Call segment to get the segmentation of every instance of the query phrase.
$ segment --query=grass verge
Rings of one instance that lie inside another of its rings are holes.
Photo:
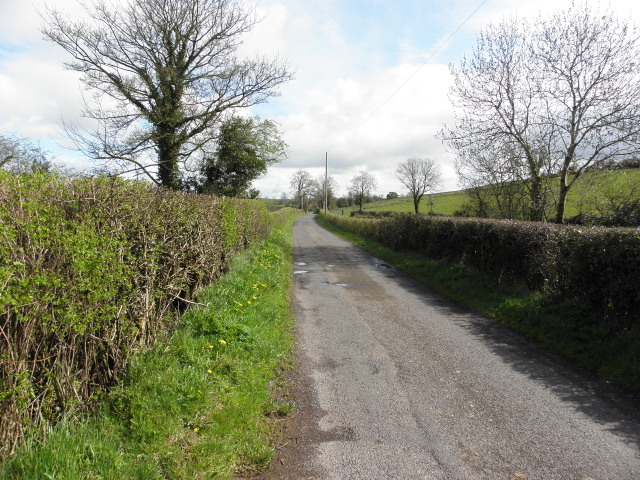
[[[279,231],[275,230],[268,239],[238,257],[234,262],[230,273],[200,293],[197,301],[202,304],[187,311],[179,329],[171,338],[136,358],[131,364],[123,384],[111,393],[100,406],[98,413],[82,421],[67,421],[53,428],[44,442],[33,440],[27,449],[0,467],[0,478],[62,480],[95,479],[226,479],[238,472],[263,469],[272,457],[276,418],[292,409],[288,402],[275,400],[274,392],[278,387],[278,369],[286,368],[293,348],[292,319],[289,304],[292,251],[291,226],[295,214],[290,214]]]
[[[640,332],[629,332],[627,336],[621,337],[593,325],[598,323],[591,319],[592,313],[582,306],[570,301],[551,304],[540,294],[514,284],[497,284],[488,280],[478,272],[459,265],[430,260],[419,254],[411,252],[397,252],[360,236],[338,228],[319,215],[316,219],[324,228],[361,247],[443,294],[514,329],[524,333],[554,352],[595,373],[631,391],[640,393]]]

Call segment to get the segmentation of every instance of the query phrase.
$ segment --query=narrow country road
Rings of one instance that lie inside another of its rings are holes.
[[[294,297],[298,327],[298,407],[287,435],[288,443],[265,478],[299,480],[307,479],[348,480],[419,479],[640,480],[640,410],[637,399],[595,380],[514,333],[477,314],[471,313],[420,285],[389,266],[322,229],[310,215],[298,219],[295,225],[295,280]]]

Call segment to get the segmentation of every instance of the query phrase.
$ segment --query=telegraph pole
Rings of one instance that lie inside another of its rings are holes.
[[[328,203],[328,152],[326,152],[325,155],[325,172],[324,193],[324,210],[325,214],[327,213]]]

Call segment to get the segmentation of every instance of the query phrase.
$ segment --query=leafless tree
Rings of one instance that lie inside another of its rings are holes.
[[[498,165],[508,161],[514,182],[525,180],[522,184],[529,192],[529,219],[544,220],[549,175],[559,173],[560,177],[554,219],[563,222],[566,194],[577,178],[587,169],[609,160],[635,154],[638,150],[640,125],[640,89],[636,66],[640,45],[635,28],[607,13],[594,12],[585,4],[545,18],[541,17],[530,23],[513,19],[489,26],[479,36],[472,58],[463,60],[458,68],[452,67],[454,83],[451,93],[457,116],[455,125],[440,132],[440,136],[456,153],[461,166],[472,167],[466,171],[470,175],[475,167],[473,155],[482,152],[509,151],[510,157],[493,159]],[[477,158],[478,163],[487,161],[486,155]]]
[[[290,183],[291,190],[294,196],[294,201],[298,204],[300,209],[304,211],[308,211],[309,200],[313,192],[316,187],[316,183],[312,176],[308,171],[299,169],[291,178]]]
[[[77,148],[93,159],[124,164],[144,173],[156,183],[175,189],[181,186],[181,167],[193,154],[211,152],[217,124],[225,112],[264,102],[277,93],[276,87],[292,78],[287,66],[275,60],[237,58],[237,52],[242,36],[253,28],[255,21],[254,13],[237,0],[117,0],[113,2],[95,0],[85,6],[88,19],[70,20],[58,10],[48,10],[42,30],[46,38],[63,48],[73,58],[64,66],[82,74],[82,82],[91,95],[85,99],[83,115],[93,120],[96,126],[89,131],[70,124],[67,129]]]
[[[400,182],[409,190],[409,193],[413,198],[415,213],[419,214],[419,204],[425,193],[432,191],[441,183],[441,171],[439,166],[433,159],[427,158],[417,158],[413,157],[401,162],[398,166],[395,173]]]
[[[377,185],[377,181],[373,175],[365,171],[360,171],[359,174],[353,177],[351,183],[351,191],[353,192],[356,202],[359,206],[359,211],[362,212],[363,205],[367,198],[371,196],[372,191]]]
[[[532,219],[532,198],[536,198],[543,219],[547,218],[551,197],[550,176],[546,170],[534,180],[530,178],[527,164],[520,155],[521,150],[511,144],[490,144],[480,148],[470,147],[458,152],[455,164],[460,183],[470,195],[470,202],[467,206],[468,212],[474,216],[525,219]]]
[[[560,160],[558,195],[555,222],[563,223],[567,193],[584,171],[608,161],[636,155],[640,150],[640,77],[637,63],[640,56],[640,39],[637,29],[626,21],[617,19],[611,14],[592,11],[586,4],[581,8],[573,8],[539,21],[534,43],[533,60],[540,70],[540,95],[544,100],[546,109],[541,114],[541,120],[549,126],[552,154]]]
[[[0,168],[15,174],[42,172],[49,172],[53,169],[53,164],[49,154],[38,145],[27,139],[8,134],[0,134]]]
[[[530,211],[529,217],[534,220],[542,220],[543,215],[542,196],[542,172],[544,155],[538,155],[542,148],[540,126],[534,122],[534,112],[539,103],[533,65],[529,62],[530,40],[528,36],[529,27],[526,22],[509,19],[495,25],[489,25],[478,37],[476,46],[470,59],[463,59],[458,68],[451,66],[454,82],[451,93],[452,100],[456,109],[456,122],[453,128],[444,128],[439,134],[451,148],[457,153],[459,164],[474,166],[474,155],[478,152],[502,150],[506,148],[519,153],[511,156],[508,160],[515,163],[507,168],[514,172],[525,171],[531,182]]]

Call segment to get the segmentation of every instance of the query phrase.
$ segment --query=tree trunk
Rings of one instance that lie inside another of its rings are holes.
[[[544,207],[542,199],[542,178],[540,174],[541,163],[528,144],[525,144],[526,159],[527,161],[531,185],[530,192],[530,203],[529,220],[540,222],[544,219]]]
[[[158,177],[162,186],[175,190],[179,190],[181,186],[179,169],[178,164],[179,148],[172,135],[166,135],[158,141],[158,159],[159,163],[158,170]]]
[[[542,199],[542,179],[539,174],[533,174],[531,177],[530,204],[531,204],[530,213],[530,220],[540,222],[544,219],[544,207]]]
[[[564,217],[566,202],[567,194],[569,190],[569,186],[567,184],[567,169],[566,167],[561,170],[560,183],[559,196],[557,206],[555,219],[555,223],[564,223]]]
[[[419,205],[421,198],[422,197],[416,196],[413,197],[414,203],[415,214],[417,215],[419,211]]]

